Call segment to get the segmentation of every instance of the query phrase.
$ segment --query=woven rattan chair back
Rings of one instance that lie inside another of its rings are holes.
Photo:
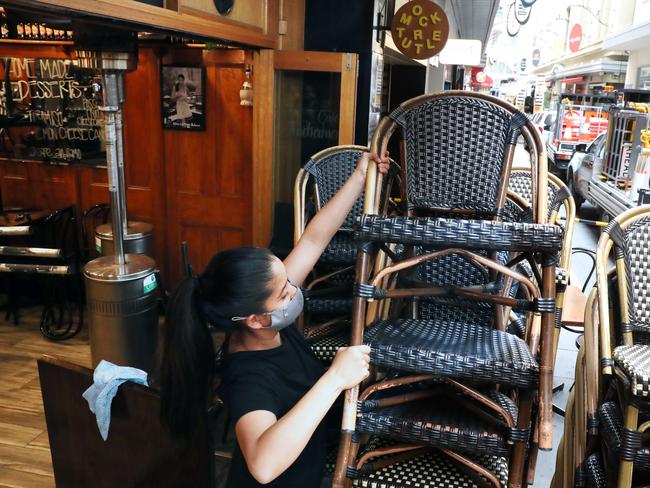
[[[548,222],[559,225],[564,231],[563,244],[559,263],[560,267],[567,276],[570,272],[573,230],[575,223],[575,203],[568,187],[556,176],[548,173],[547,188],[548,201],[547,214]],[[510,175],[508,184],[509,190],[520,196],[531,205],[533,201],[533,177],[531,169],[514,167]]]
[[[434,260],[424,262],[416,268],[416,276],[418,280],[430,286],[439,286],[462,287],[477,285],[484,285],[490,282],[490,273],[486,268],[470,261],[460,254],[451,254]],[[491,304],[472,301],[465,301],[444,299],[420,298],[418,302],[417,312],[419,318],[441,318],[454,321],[466,321],[477,324],[494,325],[495,307]],[[514,198],[508,197],[505,204],[503,216],[505,221],[520,222],[530,222],[530,210],[524,201],[518,201]],[[498,263],[504,264],[510,259],[511,253],[503,252],[496,255]],[[418,247],[415,251],[416,255],[424,254],[433,250],[429,248]],[[478,254],[487,255],[487,253],[478,250]]]
[[[294,199],[295,217],[295,233],[294,244],[298,241],[308,221],[307,208],[308,200],[312,198],[316,213],[331,200],[355,170],[357,162],[363,151],[368,151],[367,147],[352,145],[343,145],[326,149],[312,156],[300,171],[296,179]],[[364,196],[361,195],[347,216],[342,226],[344,230],[351,229],[356,218],[361,215],[363,208]]]
[[[509,171],[506,154],[506,146],[509,141],[518,137],[518,131],[527,122],[526,115],[516,110],[509,110],[507,106],[493,97],[465,92],[444,92],[419,97],[403,103],[388,116],[391,127],[386,127],[385,137],[390,137],[397,126],[402,141],[403,195],[406,200],[406,207],[411,212],[425,211],[460,212],[491,217],[500,216],[505,196],[505,184]]]
[[[609,249],[613,245],[615,255],[621,314],[620,321],[623,334],[636,331],[645,332],[650,332],[650,206],[643,206],[624,213],[611,222],[606,228],[599,244],[597,259],[597,272],[606,273],[607,257],[601,251],[607,250],[603,246],[610,242]]]

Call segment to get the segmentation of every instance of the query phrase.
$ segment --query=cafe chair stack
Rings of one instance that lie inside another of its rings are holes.
[[[580,385],[576,379],[576,391],[572,408],[585,413],[575,419],[575,432],[568,432],[566,426],[558,459],[562,456],[562,462],[557,465],[553,487],[565,486],[572,477],[569,470],[574,469],[573,482],[575,486],[631,488],[650,485],[650,443],[647,436],[650,424],[650,206],[646,205],[625,211],[610,222],[601,235],[596,251],[596,268],[597,282],[590,296],[585,314],[585,343],[579,354],[576,372],[587,379]]]
[[[381,154],[391,142],[399,143],[399,206],[389,212],[384,202],[384,178],[372,163],[369,168],[362,214],[354,223],[356,254],[350,345],[370,344],[372,374],[364,383],[346,392],[340,442],[332,486],[392,487],[413,486],[456,486],[447,480],[461,475],[458,486],[522,487],[533,481],[537,449],[550,449],[555,316],[556,312],[556,268],[563,242],[563,228],[549,221],[545,148],[536,129],[522,112],[501,100],[475,92],[447,91],[407,100],[380,122],[373,135],[371,150]],[[507,190],[517,138],[523,137],[530,148],[530,201]],[[515,316],[521,325],[520,336],[509,326]],[[523,274],[519,265],[525,260],[532,276]],[[421,477],[435,471],[439,476]]]

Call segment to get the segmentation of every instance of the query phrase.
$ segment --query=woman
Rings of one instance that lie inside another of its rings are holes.
[[[192,117],[192,113],[189,102],[189,97],[190,91],[194,91],[196,88],[194,84],[190,82],[186,82],[184,74],[178,74],[176,83],[173,86],[171,94],[171,100],[176,102],[176,114],[169,118],[172,120],[179,120],[184,123],[186,118],[187,119]]]
[[[237,446],[232,460],[229,487],[244,488],[265,485],[275,487],[319,487],[325,462],[325,416],[341,392],[359,383],[369,375],[369,348],[365,346],[341,348],[327,372],[314,355],[300,333],[291,325],[301,312],[303,299],[300,287],[364,188],[369,159],[377,162],[379,171],[386,174],[389,162],[387,154],[380,158],[376,154],[364,153],[359,160],[356,170],[335,196],[312,219],[300,240],[283,263],[266,249],[244,248],[223,251],[215,256],[198,279],[185,280],[169,303],[161,372],[162,417],[173,433],[188,436],[197,424],[195,420],[205,413],[214,374],[214,351],[207,323],[229,332],[225,345],[219,392],[227,406],[235,425]]]

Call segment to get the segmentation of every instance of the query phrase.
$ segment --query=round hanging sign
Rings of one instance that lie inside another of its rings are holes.
[[[449,31],[449,22],[444,10],[438,5],[428,0],[410,0],[394,13],[391,30],[396,47],[404,54],[413,59],[427,59],[439,53],[447,42]]]
[[[582,39],[582,29],[580,24],[574,24],[570,32],[569,37],[569,48],[571,52],[575,52],[579,50]]]
[[[515,8],[515,3],[513,2],[510,6],[508,12],[506,22],[507,32],[510,37],[515,37],[519,32],[521,25],[518,21],[516,17]]]

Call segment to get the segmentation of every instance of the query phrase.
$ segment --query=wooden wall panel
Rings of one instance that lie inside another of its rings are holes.
[[[188,241],[193,266],[200,271],[217,251],[227,248],[251,243],[252,110],[239,105],[239,90],[245,78],[245,57],[237,58],[231,55],[221,57],[209,52],[203,59],[206,69],[206,128],[205,132],[175,131],[163,130],[167,179],[167,186],[168,250],[179,249],[182,240]],[[169,252],[169,274],[171,283],[176,283],[182,278],[180,252]],[[175,62],[179,52],[164,60],[170,63]]]
[[[234,50],[204,52],[198,49],[166,50],[156,47],[140,47],[138,69],[126,75],[126,101],[124,109],[124,131],[127,198],[130,218],[152,223],[154,228],[154,252],[157,265],[163,272],[166,285],[173,288],[181,278],[180,242],[188,240],[193,264],[200,271],[217,250],[250,244],[252,240],[252,108],[239,106],[239,90],[245,78],[245,66],[252,64],[252,53]],[[48,166],[38,162],[19,162],[0,160],[0,186],[4,206],[57,208],[76,203],[80,211],[98,203],[109,203],[106,169],[77,166]],[[160,102],[160,63],[206,66],[206,131],[163,130],[161,125]],[[40,50],[30,46],[31,50],[11,53],[22,56],[66,56],[62,50],[50,49]]]
[[[1,175],[2,181],[1,186],[2,204],[4,208],[24,208],[31,207],[36,205],[33,195],[33,188],[30,179],[29,168],[29,164],[9,161],[3,161],[1,168]]]

